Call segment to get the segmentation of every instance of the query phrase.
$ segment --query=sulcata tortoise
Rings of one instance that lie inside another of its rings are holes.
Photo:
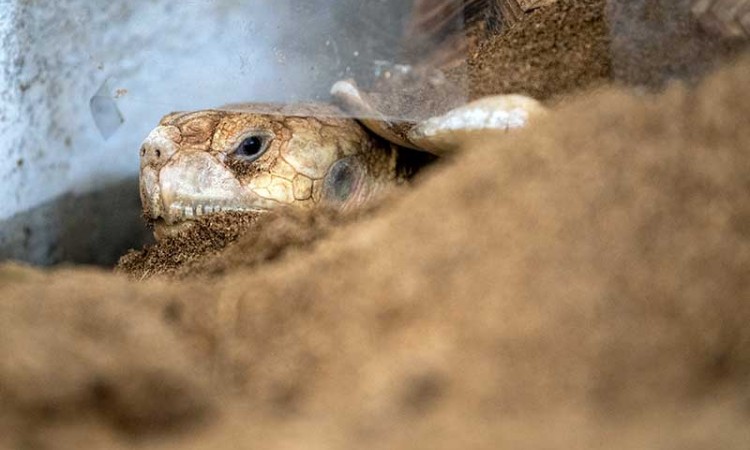
[[[178,233],[199,217],[222,212],[263,212],[281,207],[313,208],[333,207],[345,210],[355,208],[382,194],[390,187],[404,182],[424,164],[455,149],[464,135],[479,130],[520,128],[545,111],[537,101],[520,95],[493,96],[481,99],[420,122],[393,122],[380,113],[368,96],[351,81],[340,81],[332,87],[332,96],[344,112],[359,119],[345,118],[337,107],[319,104],[297,105],[293,107],[266,104],[230,105],[221,109],[172,113],[165,116],[145,140],[140,150],[140,192],[145,218],[153,224],[157,239]]]

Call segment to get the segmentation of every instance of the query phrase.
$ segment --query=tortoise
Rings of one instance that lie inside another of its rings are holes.
[[[281,207],[354,209],[381,195],[390,187],[407,182],[420,168],[437,158],[453,151],[465,134],[480,130],[521,128],[546,110],[536,100],[520,95],[506,95],[483,98],[422,121],[391,121],[376,108],[368,95],[352,81],[339,81],[332,87],[331,94],[338,106],[319,104],[304,104],[289,106],[266,104],[237,104],[209,110],[171,113],[162,118],[158,126],[150,132],[140,148],[140,193],[145,218],[154,225],[156,239],[177,234],[202,216],[224,212],[261,213]]]

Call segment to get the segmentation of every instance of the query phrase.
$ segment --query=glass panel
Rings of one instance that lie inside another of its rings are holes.
[[[111,134],[121,115],[127,120],[145,108],[158,110],[164,114],[176,110],[207,109],[235,103],[258,103],[253,107],[263,112],[262,102],[282,103],[290,114],[295,113],[294,105],[303,102],[330,102],[330,87],[338,80],[351,79],[372,96],[372,103],[390,119],[420,119],[442,112],[466,100],[466,78],[460,69],[464,46],[462,0],[273,0],[202,0],[186,2],[150,2],[129,0],[113,18],[113,25],[121,34],[104,41],[90,59],[102,76],[101,88],[91,102],[96,124],[105,124],[104,135]],[[110,47],[124,44],[135,48],[125,57]]]

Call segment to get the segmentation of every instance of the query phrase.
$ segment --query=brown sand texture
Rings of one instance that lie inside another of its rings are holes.
[[[606,0],[558,0],[548,6],[533,10],[506,31],[485,40],[470,54],[467,62],[470,98],[506,93],[520,93],[545,101],[603,84],[611,79],[610,33],[606,17]]]
[[[225,217],[207,225],[225,230],[209,240],[203,227],[183,241],[126,255],[118,273],[73,267],[45,271],[11,264],[0,265],[0,449],[215,449],[238,448],[311,449],[704,449],[746,449],[750,438],[750,183],[750,88],[750,54],[692,86],[674,84],[659,95],[645,95],[614,87],[602,88],[561,101],[546,119],[516,134],[487,134],[467,143],[459,154],[428,169],[413,185],[358,216],[288,214],[240,223]]]

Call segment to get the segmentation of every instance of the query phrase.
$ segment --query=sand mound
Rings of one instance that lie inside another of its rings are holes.
[[[552,4],[529,13],[504,33],[489,38],[476,49],[468,60],[468,71],[472,98],[501,93],[522,93],[543,101],[607,82],[611,75],[609,28],[605,19],[605,0],[558,0]]]
[[[160,315],[132,303],[134,288],[118,279],[95,273],[82,270],[44,274],[20,267],[7,265],[0,268],[0,411],[0,448],[59,448],[55,442],[62,436],[71,443],[83,439],[99,448],[109,448],[112,432],[125,435],[155,435],[174,430],[187,429],[207,419],[213,409],[213,396],[208,394],[209,380],[204,367],[196,368],[187,351],[188,346],[179,340],[174,330],[164,327]],[[166,300],[169,296],[166,288],[162,297]]]
[[[288,250],[305,248],[324,236],[334,227],[367,215],[378,206],[372,204],[369,208],[345,214],[334,210],[320,210],[313,213],[294,209],[281,210],[261,215],[250,215],[238,213],[227,213],[202,218],[194,227],[176,236],[170,237],[139,250],[132,250],[120,259],[116,271],[125,274],[134,279],[141,280],[156,276],[167,276],[171,278],[205,277],[221,274],[232,268],[249,267],[272,261],[286,254]]]
[[[600,92],[561,107],[545,123],[517,135],[487,135],[454,161],[435,169],[415,187],[369,217],[326,231],[324,239],[261,263],[241,264],[243,245],[257,253],[258,240],[230,247],[236,265],[220,267],[214,279],[136,282],[101,272],[70,270],[46,273],[6,266],[0,273],[0,445],[35,448],[219,448],[252,446],[266,448],[600,448],[745,448],[750,436],[747,405],[750,368],[750,281],[750,200],[748,196],[750,91],[746,88],[749,58],[691,90],[675,86],[659,98],[635,97],[619,91]]]

